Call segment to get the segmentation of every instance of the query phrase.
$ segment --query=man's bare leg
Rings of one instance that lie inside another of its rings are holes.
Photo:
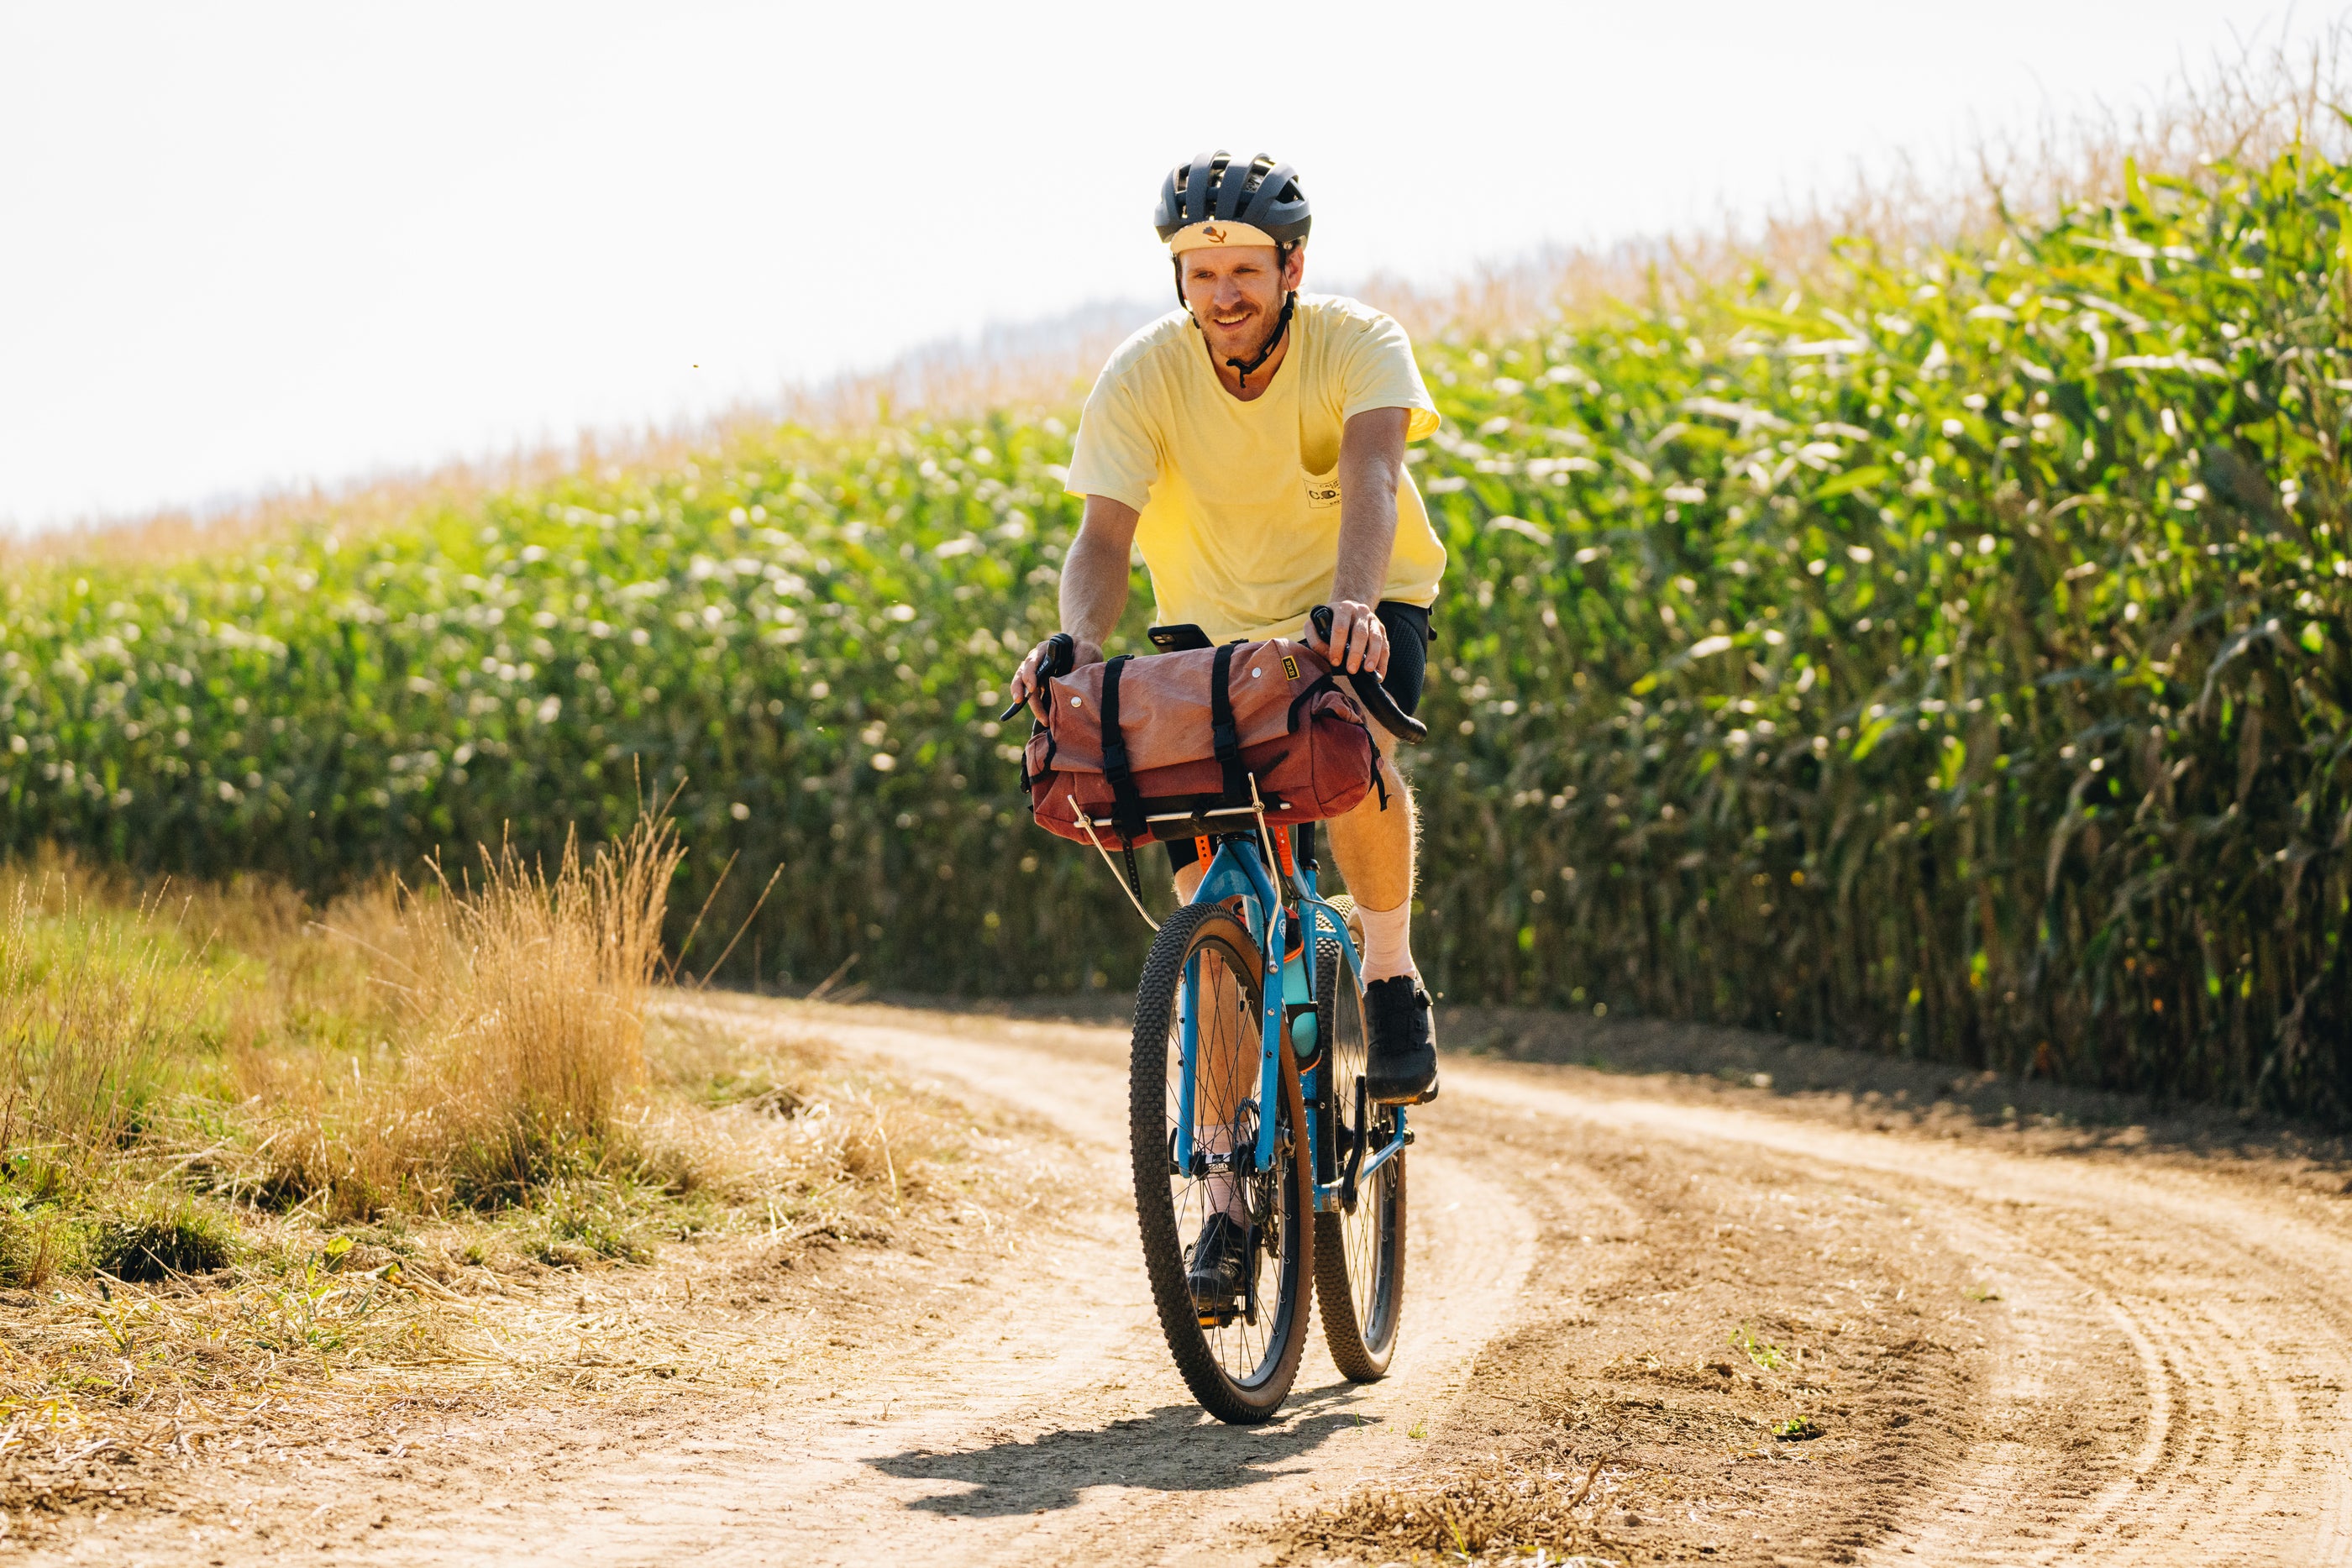
[[[1408,903],[1414,889],[1418,807],[1393,763],[1395,738],[1376,731],[1388,803],[1383,810],[1380,790],[1372,790],[1349,813],[1323,823],[1348,889],[1361,908],[1387,911]],[[1197,860],[1176,873],[1175,885],[1180,899],[1189,903],[1205,874],[1207,864]]]
[[[1417,807],[1392,760],[1396,740],[1379,732],[1386,805],[1376,789],[1349,813],[1326,822],[1334,858],[1365,922],[1365,981],[1415,973],[1409,951],[1410,904],[1414,884]],[[1222,973],[1202,988],[1202,1010],[1195,1089],[1195,1135],[1210,1154],[1227,1152],[1234,1116],[1256,1085],[1253,1065],[1258,1039],[1253,1020],[1238,1019],[1234,982]],[[1175,874],[1179,899],[1190,902],[1206,873],[1207,862],[1196,861]],[[1211,1186],[1210,1207],[1238,1207],[1238,1193],[1220,1181]]]
[[[1410,904],[1414,889],[1418,807],[1393,763],[1395,738],[1376,731],[1387,795],[1385,810],[1379,789],[1370,793],[1351,811],[1327,823],[1335,860],[1365,922],[1366,945],[1364,978],[1367,982],[1414,971],[1409,950]]]
[[[1411,953],[1412,899],[1414,889],[1417,809],[1412,795],[1393,768],[1394,737],[1378,735],[1388,788],[1385,807],[1376,790],[1348,814],[1328,822],[1334,856],[1356,902],[1363,937],[1361,956],[1370,1052],[1365,1074],[1371,1099],[1383,1103],[1418,1103],[1436,1094],[1436,1064],[1431,1005]]]

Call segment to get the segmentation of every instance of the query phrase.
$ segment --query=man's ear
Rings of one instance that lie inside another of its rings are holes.
[[[1305,259],[1305,241],[1291,248],[1286,261],[1283,277],[1283,287],[1286,292],[1297,290],[1300,286],[1303,277]]]

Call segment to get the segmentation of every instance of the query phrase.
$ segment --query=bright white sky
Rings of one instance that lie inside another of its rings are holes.
[[[134,5],[0,0],[0,522],[24,527],[236,497],[696,414],[892,359],[908,348],[1107,299],[1158,300],[1169,276],[1147,220],[1163,171],[1203,144],[1274,152],[1297,165],[1318,211],[1312,272],[1324,283],[1384,271],[1433,281],[1537,247],[1705,225],[1844,182],[1899,149],[1940,166],[1977,137],[2104,102],[2131,107],[2244,39],[2274,39],[2285,7],[2261,0],[1735,0],[1276,4],[662,4]],[[2311,32],[2333,8],[2304,6],[2294,27]]]

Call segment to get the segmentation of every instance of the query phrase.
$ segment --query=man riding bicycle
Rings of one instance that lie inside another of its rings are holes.
[[[1281,636],[1308,641],[1339,666],[1372,673],[1408,716],[1422,695],[1431,607],[1447,560],[1405,465],[1405,445],[1440,424],[1402,327],[1352,298],[1300,294],[1310,207],[1292,169],[1263,155],[1243,162],[1220,151],[1176,166],[1162,183],[1155,224],[1172,257],[1181,308],[1134,335],[1113,354],[1086,403],[1066,487],[1085,503],[1080,530],[1061,569],[1059,617],[1081,666],[1099,660],[1129,596],[1129,549],[1139,547],[1166,629],[1210,643]],[[1431,1004],[1410,952],[1416,806],[1394,768],[1394,737],[1375,731],[1391,787],[1328,823],[1332,848],[1361,920],[1370,1098],[1386,1104],[1421,1103],[1437,1093]],[[1193,841],[1168,844],[1179,894],[1189,899],[1204,873]],[[1021,664],[1010,690],[1044,715],[1038,671],[1049,653],[1043,643]],[[1313,643],[1308,612],[1327,601],[1334,612],[1328,643]],[[1204,1233],[1198,1249],[1203,1260],[1230,1250]]]

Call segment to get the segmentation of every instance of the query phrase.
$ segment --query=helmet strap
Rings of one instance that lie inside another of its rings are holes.
[[[1284,340],[1295,308],[1297,290],[1288,290],[1276,327],[1254,359],[1244,364],[1238,359],[1228,359],[1224,363],[1239,372],[1240,390],[1246,392],[1247,377],[1261,368]],[[1180,306],[1199,328],[1197,317],[1192,315],[1192,307],[1183,288],[1183,265],[1181,256],[1171,258]],[[1286,273],[1288,258],[1297,248],[1297,241],[1278,246],[1278,272]]]
[[[1226,360],[1226,366],[1237,370],[1240,390],[1246,392],[1248,376],[1260,369],[1272,355],[1284,340],[1295,308],[1296,292],[1287,292],[1276,326],[1255,357],[1245,364],[1237,358]]]

